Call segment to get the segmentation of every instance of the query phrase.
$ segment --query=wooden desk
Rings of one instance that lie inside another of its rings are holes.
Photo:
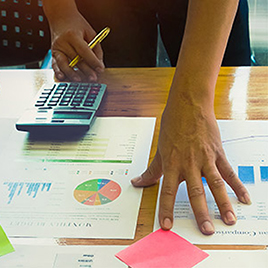
[[[165,105],[174,72],[174,68],[120,68],[116,69],[107,69],[100,78],[100,82],[108,84],[107,94],[98,114],[100,116],[123,116],[156,117],[157,123],[150,158],[151,161],[156,151],[161,115]],[[216,86],[215,103],[215,112],[218,119],[261,120],[268,120],[268,67],[243,67],[237,68],[223,67],[220,72]],[[45,82],[53,82],[53,76],[52,70],[2,70],[0,73],[0,117],[9,117],[18,118],[38,89]],[[144,189],[143,197],[140,210],[136,235],[134,240],[108,240],[86,239],[60,239],[61,243],[69,244],[108,245],[128,245],[152,232],[157,194],[158,186],[155,186]],[[232,248],[247,249],[265,248],[264,247],[254,246],[232,246]],[[204,245],[200,248],[207,249],[213,249],[211,248],[224,249],[229,246],[214,246]]]

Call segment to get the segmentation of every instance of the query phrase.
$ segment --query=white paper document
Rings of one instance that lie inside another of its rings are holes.
[[[207,258],[193,267],[197,268],[254,268],[268,268],[268,250],[205,250],[205,252],[209,254],[208,258]]]
[[[126,248],[122,246],[69,246],[33,245],[14,245],[15,252],[11,253],[0,258],[0,267],[3,268],[124,268],[128,267],[114,256],[116,253]]]
[[[123,268],[128,266],[115,257],[115,254],[127,247],[123,246],[70,246],[48,245],[29,245],[19,243],[21,244],[13,244],[15,251],[0,258],[0,267],[3,268],[80,268]],[[268,250],[206,250],[204,251],[210,255],[206,259],[194,266],[197,268],[249,268],[255,267],[260,268],[268,268]]]
[[[57,139],[52,141],[40,140],[25,133],[14,131],[9,138],[1,156],[0,193],[0,220],[9,236],[46,237],[75,237],[113,239],[111,238],[129,239],[134,238],[142,192],[142,188],[134,188],[130,182],[132,178],[141,174],[147,167],[154,129],[155,118],[97,118],[93,126],[85,136],[77,140],[71,140]]]
[[[177,193],[174,210],[174,225],[172,230],[191,242],[199,244],[243,244],[268,245],[268,121],[218,121],[221,133],[224,150],[230,163],[237,174],[248,190],[252,201],[252,205],[245,205],[239,202],[231,188],[226,184],[227,191],[236,214],[238,220],[236,224],[232,226],[225,225],[222,221],[216,204],[204,178],[202,178],[204,185],[210,215],[216,228],[215,235],[209,236],[202,235],[197,226],[189,201],[185,181],[180,185]],[[158,202],[157,207],[154,230],[159,229],[158,216]]]

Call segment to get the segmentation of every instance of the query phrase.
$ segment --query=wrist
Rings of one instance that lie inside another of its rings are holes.
[[[214,101],[215,87],[215,83],[209,81],[209,79],[199,79],[195,76],[179,75],[175,75],[172,83],[168,99],[168,103],[172,103],[177,102],[180,106],[199,107],[205,107],[208,109],[214,109]]]
[[[50,26],[59,21],[68,19],[73,16],[74,13],[78,12],[78,10],[76,4],[74,0],[56,0],[58,1],[50,0],[43,0],[43,9],[46,16],[49,22]],[[60,12],[57,11],[60,10]]]

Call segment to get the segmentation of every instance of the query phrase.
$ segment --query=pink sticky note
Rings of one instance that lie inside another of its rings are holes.
[[[186,240],[175,233],[171,231],[166,231],[159,229],[123,250],[116,254],[116,257],[132,268],[188,268],[192,267],[204,259],[208,257],[208,254],[198,248]]]

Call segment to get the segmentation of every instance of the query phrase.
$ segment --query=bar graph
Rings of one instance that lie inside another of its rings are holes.
[[[268,182],[268,166],[260,166],[260,169],[261,181],[266,182]]]
[[[49,192],[51,189],[52,183],[48,182],[4,182],[3,185],[7,187],[8,195],[8,199],[7,204],[11,204],[12,200],[16,197],[21,196],[26,196],[31,197],[34,199],[42,192]]]
[[[258,178],[258,176],[256,173],[260,172],[260,178],[261,182],[268,182],[268,166],[250,166],[243,166],[241,165],[237,167],[238,172],[238,176],[241,181],[245,184],[255,184],[256,182],[256,178]],[[207,186],[207,182],[205,177],[202,177],[202,183]]]
[[[255,183],[254,168],[253,166],[238,166],[238,176],[243,183],[246,184],[253,184]]]

